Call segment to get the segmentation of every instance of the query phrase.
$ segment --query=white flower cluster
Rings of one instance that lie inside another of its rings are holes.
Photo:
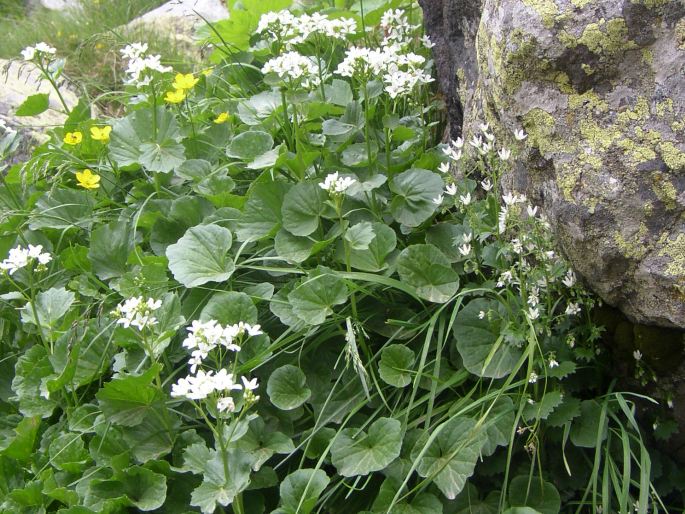
[[[44,42],[40,42],[33,46],[28,46],[21,51],[22,57],[25,61],[30,61],[35,60],[36,56],[41,57],[47,55],[53,55],[56,53],[56,49]]]
[[[197,369],[203,362],[211,351],[220,346],[229,351],[239,352],[241,348],[235,341],[245,334],[249,336],[256,336],[263,333],[259,325],[252,325],[242,322],[233,325],[223,326],[215,320],[211,320],[204,322],[195,320],[188,329],[189,334],[183,342],[182,346],[191,350],[191,358],[189,361],[191,368],[191,373],[195,373]]]
[[[270,12],[261,16],[257,28],[257,33],[264,34],[283,43],[288,47],[302,43],[312,35],[316,34],[336,39],[343,39],[357,31],[356,20],[349,18],[343,18],[329,19],[327,15],[318,13],[295,16],[286,10],[277,12]]]
[[[352,185],[357,181],[350,177],[340,177],[338,172],[333,172],[335,173],[328,174],[323,182],[318,185],[330,194],[343,194]]]
[[[311,57],[305,56],[295,51],[290,51],[271,59],[264,64],[262,70],[263,74],[274,73],[282,80],[287,80],[297,85],[307,88],[312,88],[318,86],[320,82],[318,71],[318,67],[315,62]]]
[[[120,50],[122,57],[128,61],[128,66],[126,70],[127,77],[125,83],[141,87],[149,84],[153,78],[149,75],[145,75],[144,72],[149,71],[156,71],[160,73],[165,73],[173,71],[171,67],[161,65],[161,55],[145,55],[149,46],[145,43],[132,43]]]
[[[38,245],[34,246],[29,244],[27,249],[20,246],[11,249],[7,258],[0,263],[0,270],[5,271],[12,275],[17,271],[33,263],[38,262],[38,264],[44,266],[52,260],[51,254],[43,251],[42,245]]]
[[[410,25],[404,11],[400,9],[390,9],[384,13],[381,19],[380,25],[384,35],[383,45],[395,45],[404,46],[410,43],[413,37],[413,34],[421,25]],[[426,47],[430,48],[430,39],[428,39]]]
[[[150,298],[144,301],[143,297],[134,297],[126,300],[117,306],[112,314],[117,317],[116,323],[121,325],[125,328],[134,327],[141,331],[147,327],[151,327],[157,324],[158,320],[152,314],[161,307],[163,301]]]
[[[422,69],[426,59],[422,56],[411,52],[406,53],[397,45],[383,47],[379,49],[372,49],[364,47],[353,47],[348,50],[344,59],[337,67],[336,74],[346,77],[356,77],[366,80],[377,77],[383,80],[386,91],[393,99],[411,93],[417,85],[427,84],[435,80]]]
[[[234,399],[230,396],[231,390],[244,391],[245,401],[256,402],[260,398],[251,392],[258,388],[257,378],[249,380],[245,377],[238,378],[223,368],[218,371],[198,369],[212,350],[221,348],[234,352],[239,352],[241,348],[240,344],[244,336],[257,336],[263,333],[259,325],[253,325],[243,322],[231,325],[223,326],[215,320],[209,320],[204,322],[195,320],[188,329],[189,334],[183,342],[182,346],[191,350],[191,357],[189,361],[191,374],[184,378],[180,378],[177,383],[172,385],[171,397],[183,397],[193,400],[204,400],[211,396],[216,396],[216,407],[219,412],[232,412],[236,409]]]

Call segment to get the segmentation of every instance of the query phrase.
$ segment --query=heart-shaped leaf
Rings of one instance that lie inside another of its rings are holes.
[[[333,464],[341,475],[348,477],[360,475],[367,475],[372,472],[383,470],[399,456],[402,442],[402,430],[400,421],[390,418],[381,417],[371,424],[367,433],[356,429],[343,429],[338,435],[331,448],[331,458]]]
[[[459,276],[452,268],[450,262],[438,248],[432,245],[424,244],[410,246],[401,252],[397,261],[397,267],[401,280],[416,288],[417,294],[421,297],[432,302],[443,303],[449,300],[457,291],[459,287]]]

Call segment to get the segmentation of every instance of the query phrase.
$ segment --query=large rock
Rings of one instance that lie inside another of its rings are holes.
[[[454,98],[457,86],[464,120],[459,118],[459,109],[450,112],[453,135],[462,122],[466,134],[478,119],[488,121],[501,141],[512,145],[512,131],[522,127],[529,133],[526,150],[519,153],[506,183],[510,188],[525,192],[542,205],[553,223],[560,244],[578,272],[600,296],[639,323],[685,328],[685,2],[679,0],[483,0],[438,0],[424,0],[428,32],[438,44],[433,52],[450,58],[436,58],[441,83],[453,87],[444,94]]]

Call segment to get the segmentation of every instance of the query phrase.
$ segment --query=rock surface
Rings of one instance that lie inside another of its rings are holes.
[[[441,84],[447,97],[455,96],[464,114],[460,120],[458,108],[450,112],[451,125],[463,126],[465,133],[479,120],[489,121],[500,141],[511,145],[513,131],[523,127],[529,135],[526,149],[516,157],[507,185],[541,203],[554,226],[560,245],[579,273],[607,303],[618,307],[635,322],[685,329],[685,3],[679,0],[483,0],[425,0],[426,30],[437,45],[434,49]]]
[[[63,125],[66,119],[66,115],[51,85],[45,80],[41,81],[40,73],[33,65],[17,61],[10,62],[0,58],[0,118],[6,121],[8,126],[29,133],[35,138],[40,140],[42,133],[45,129]],[[23,117],[16,117],[14,113],[27,97],[39,93],[50,93],[50,108],[37,116]],[[77,94],[62,86],[60,90],[68,107],[73,108],[78,102]]]

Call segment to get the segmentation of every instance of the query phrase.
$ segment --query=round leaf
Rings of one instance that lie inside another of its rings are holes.
[[[390,189],[395,195],[391,201],[390,210],[394,218],[400,223],[412,227],[418,226],[429,218],[435,211],[437,207],[433,200],[442,194],[444,184],[442,178],[436,174],[427,170],[417,169],[410,169],[393,177],[390,183]]]
[[[200,225],[189,229],[183,237],[176,243],[167,247],[166,254],[169,260],[169,267],[175,279],[187,287],[194,287],[211,281],[220,282],[227,280],[232,274],[234,270],[234,263],[228,254],[232,244],[232,236],[230,230],[216,225]]]
[[[291,188],[285,195],[283,201],[282,212],[283,224],[284,228],[294,235],[299,236],[306,236],[311,234],[319,227],[319,219],[325,208],[325,202],[327,199],[327,194],[315,183],[300,183]]]
[[[397,268],[402,281],[416,288],[417,293],[420,297],[432,302],[443,303],[449,300],[457,291],[459,287],[459,276],[452,268],[450,262],[438,248],[432,245],[422,244],[424,245],[413,245],[402,251],[398,258]]]
[[[372,472],[383,470],[399,456],[402,443],[402,430],[400,421],[390,418],[383,417],[376,420],[369,428],[367,433],[354,429],[344,429],[338,435],[331,448],[331,457],[334,465],[342,476],[348,477],[360,475],[367,475]]]
[[[271,135],[262,131],[248,131],[237,135],[230,142],[226,150],[226,156],[248,161],[250,161],[270,150],[273,146],[274,141]]]
[[[537,477],[530,478],[526,475],[522,475],[514,478],[511,482],[509,488],[509,503],[514,507],[529,507],[542,514],[558,514],[561,507],[561,501],[559,493],[554,485]]]
[[[381,352],[381,356],[379,366],[379,373],[382,380],[388,384],[397,387],[403,387],[407,385],[411,382],[412,376],[411,369],[415,360],[415,355],[413,351],[405,346],[398,344],[394,344],[384,348]]]
[[[306,384],[306,378],[304,374],[298,367],[291,365],[285,365],[273,372],[269,378],[267,384],[267,393],[272,403],[281,410],[292,410],[304,404],[311,397],[311,391]]]
[[[201,320],[206,321],[213,319],[223,325],[228,325],[235,324],[241,321],[252,324],[256,323],[258,318],[257,309],[249,296],[243,292],[226,291],[215,293],[202,310],[200,317]]]

